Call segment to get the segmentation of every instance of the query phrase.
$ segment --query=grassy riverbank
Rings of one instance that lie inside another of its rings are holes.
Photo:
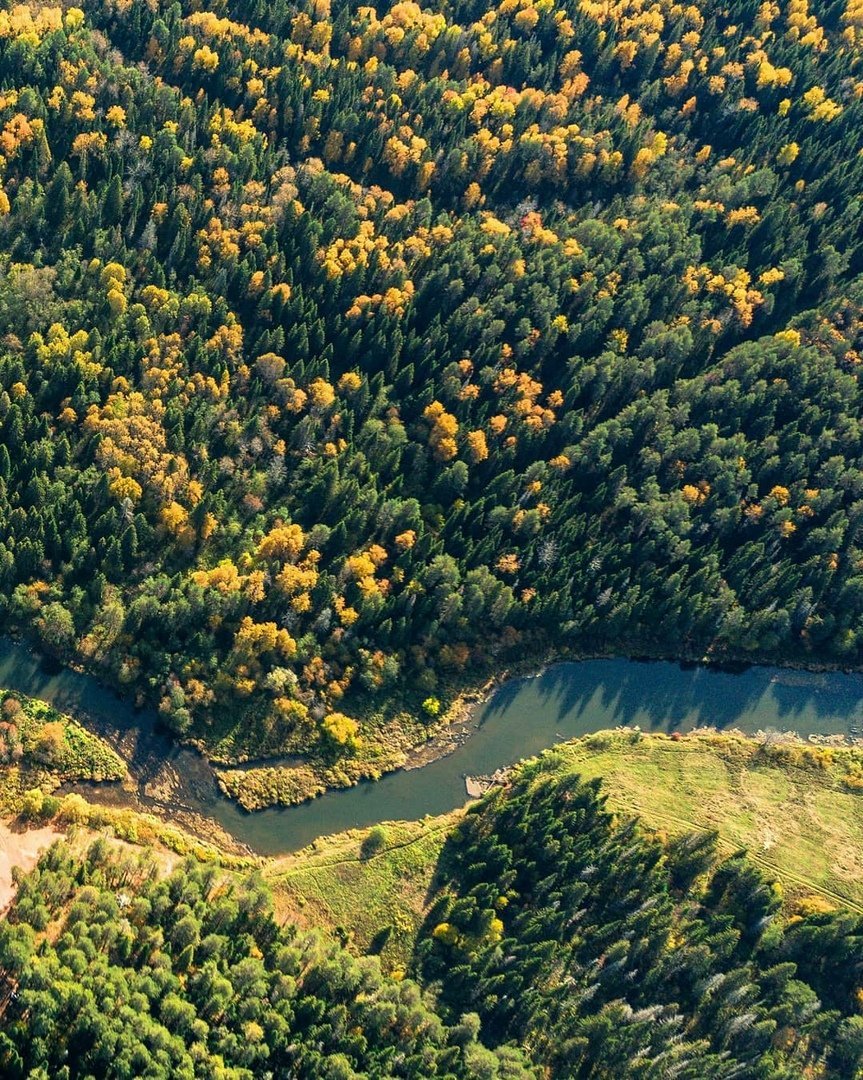
[[[253,811],[275,806],[295,805],[333,789],[350,787],[364,780],[377,780],[387,773],[402,768],[418,768],[448,754],[474,725],[474,712],[508,678],[533,673],[540,665],[533,659],[516,670],[509,669],[479,682],[467,677],[452,681],[442,693],[442,699],[425,696],[429,702],[434,702],[433,715],[422,708],[423,695],[408,695],[379,710],[366,708],[355,712],[359,725],[359,736],[353,749],[337,754],[300,757],[285,761],[262,761],[249,765],[221,755],[210,756],[221,792],[246,810]]]
[[[376,950],[390,969],[398,969],[406,962],[423,917],[435,868],[447,835],[462,814],[461,810],[416,822],[393,822],[363,830],[354,830],[321,839],[299,853],[270,861],[263,872],[275,896],[278,915],[303,925],[327,927],[361,951]]]
[[[678,738],[620,730],[597,733],[546,752],[561,773],[601,778],[610,809],[624,816],[639,815],[645,827],[670,837],[691,830],[717,830],[723,854],[745,847],[758,865],[781,882],[789,907],[846,906],[863,913],[863,750],[789,742],[769,743],[733,734],[694,733]],[[362,949],[385,938],[381,956],[390,967],[399,968],[409,953],[413,936],[425,913],[429,887],[447,833],[458,818],[459,811],[423,821],[386,824],[382,830],[357,830],[322,839],[298,854],[269,862],[265,870],[281,916],[330,928]]]
[[[165,849],[172,852],[243,869],[260,861],[226,849],[231,838],[214,828],[212,841],[192,834],[183,827],[128,807],[95,805],[79,792],[61,793],[58,789],[74,783],[96,784],[123,780],[128,776],[125,762],[104,740],[67,715],[40,700],[0,688],[0,818],[15,822],[13,835],[61,833],[70,825],[109,834],[124,841]],[[31,856],[30,863],[35,859],[29,840],[22,840]]]
[[[126,776],[126,765],[104,740],[86,730],[82,725],[43,702],[8,690],[0,690],[0,813],[11,814],[22,810],[24,790],[37,789],[48,794],[65,782],[82,781],[99,782],[121,780]]]

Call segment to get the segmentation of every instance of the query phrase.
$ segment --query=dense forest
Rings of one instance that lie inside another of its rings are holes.
[[[822,910],[817,900],[805,914],[782,916],[782,886],[767,879],[742,851],[720,861],[713,834],[686,834],[664,845],[640,831],[637,821],[617,821],[606,811],[597,781],[553,778],[554,754],[524,769],[510,792],[499,790],[469,810],[464,825],[453,831],[441,859],[439,889],[417,951],[418,969],[439,986],[445,1013],[475,1008],[490,1046],[516,1039],[528,1047],[533,1060],[556,1077],[796,1080],[800,1077],[856,1078],[863,1063],[863,1020],[860,1016],[860,981],[863,976],[863,928],[859,916]]]
[[[357,752],[366,715],[398,700],[417,716],[434,719],[453,684],[516,656],[597,649],[788,658],[856,664],[863,630],[862,466],[860,433],[863,14],[858,4],[733,0],[722,8],[665,1],[557,6],[554,0],[355,6],[344,0],[222,2],[207,11],[191,0],[91,0],[83,8],[12,4],[0,10],[0,599],[2,622],[157,706],[172,730],[230,754],[317,750],[333,758]]]
[[[729,0],[723,7],[670,0],[449,0],[365,5],[328,0],[83,0],[82,6],[0,0],[0,632],[21,634],[64,663],[87,667],[225,764],[289,754],[294,774],[234,770],[260,804],[293,799],[400,762],[464,688],[518,660],[602,652],[860,666],[863,625],[863,2]],[[702,832],[669,838],[608,810],[598,782],[554,772],[555,753],[527,763],[438,836],[442,852],[399,970],[343,939],[277,919],[264,878],[189,842],[198,861],[84,836],[83,796],[51,794],[62,782],[123,778],[124,762],[80,725],[31,699],[4,691],[0,699],[1,809],[80,825],[24,876],[0,929],[0,1075],[11,1080],[358,1078],[501,1080],[846,1080],[863,1075],[863,919],[812,896],[789,903],[759,861]],[[382,857],[383,828],[370,832],[360,858]]]
[[[607,811],[597,782],[554,774],[555,755],[547,755],[472,808],[449,835],[439,861],[427,919],[415,945],[411,974],[383,973],[378,955],[355,956],[329,937],[276,923],[260,873],[245,879],[191,859],[166,875],[155,857],[99,839],[82,856],[58,841],[24,880],[6,920],[0,923],[0,1070],[4,1078],[250,1080],[285,1077],[355,1080],[365,1077],[599,1080],[849,1080],[862,1074],[863,920],[811,896],[783,906],[781,886],[765,877],[742,851],[720,859],[712,834],[690,833],[669,841]]]
[[[188,863],[163,879],[148,855],[119,855],[99,839],[82,859],[74,859],[64,843],[55,844],[21,885],[14,906],[0,928],[0,1070],[4,1078],[195,1080],[262,1080],[266,1077],[298,1076],[345,1080],[361,1077],[475,1077],[526,1080],[535,1074],[517,1048],[487,1049],[477,1042],[478,1018],[468,1014],[451,1026],[443,1023],[415,982],[382,977],[377,958],[356,958],[317,934],[279,928],[273,919],[266,890],[254,877],[239,885],[227,884],[217,868]]]

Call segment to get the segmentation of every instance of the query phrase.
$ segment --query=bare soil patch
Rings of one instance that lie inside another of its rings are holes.
[[[12,878],[12,870],[15,865],[27,871],[34,867],[41,854],[52,842],[64,834],[51,826],[39,828],[26,828],[5,822],[0,822],[0,912],[4,911],[15,895],[15,888]]]

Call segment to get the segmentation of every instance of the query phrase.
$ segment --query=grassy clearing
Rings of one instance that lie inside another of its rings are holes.
[[[821,903],[849,906],[863,913],[863,751],[794,744],[765,745],[742,736],[692,733],[677,740],[665,736],[615,731],[599,733],[554,749],[543,755],[562,772],[602,778],[610,809],[624,816],[638,815],[647,827],[669,837],[694,829],[717,829],[725,853],[744,846],[768,874],[779,878],[792,905],[805,897],[819,897]],[[427,907],[429,885],[447,833],[460,816],[460,810],[437,818],[386,824],[381,851],[365,859],[361,848],[372,830],[357,830],[322,839],[298,854],[270,862],[265,870],[281,917],[334,930],[360,950],[368,949],[386,926],[393,929],[380,954],[389,968],[402,968]]]
[[[858,783],[863,756],[859,750],[791,744],[765,745],[741,736],[692,734],[677,741],[660,735],[640,736],[625,732],[607,732],[594,735],[549,752],[565,771],[603,779],[609,807],[617,812],[639,815],[647,825],[670,835],[696,828],[717,830],[724,850],[746,847],[752,858],[782,881],[789,896],[811,893],[863,910],[863,794]]]
[[[418,822],[395,822],[365,830],[354,830],[319,840],[299,853],[269,862],[264,873],[275,895],[278,915],[305,925],[319,925],[334,931],[361,951],[375,949],[390,970],[404,966],[425,911],[430,883],[447,833],[460,816],[461,810],[438,817],[430,817]]]

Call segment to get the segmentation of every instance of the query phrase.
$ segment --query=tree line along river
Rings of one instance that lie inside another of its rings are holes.
[[[736,673],[700,665],[620,659],[602,659],[554,664],[537,677],[508,680],[475,712],[476,730],[453,753],[419,769],[390,773],[378,781],[332,792],[298,806],[248,814],[220,795],[210,766],[198,752],[177,746],[159,726],[155,711],[133,707],[93,677],[46,662],[24,644],[0,638],[0,685],[44,700],[75,717],[109,741],[127,761],[138,790],[113,790],[111,800],[145,810],[189,810],[211,819],[260,855],[276,855],[299,849],[321,835],[388,820],[413,819],[450,810],[466,801],[464,776],[486,775],[564,740],[624,724],[650,731],[686,731],[698,726],[738,729],[749,734],[765,729],[792,730],[805,737],[813,733],[863,735],[863,676],[838,672],[820,673],[752,665]],[[171,779],[170,797],[158,778],[166,773]]]

